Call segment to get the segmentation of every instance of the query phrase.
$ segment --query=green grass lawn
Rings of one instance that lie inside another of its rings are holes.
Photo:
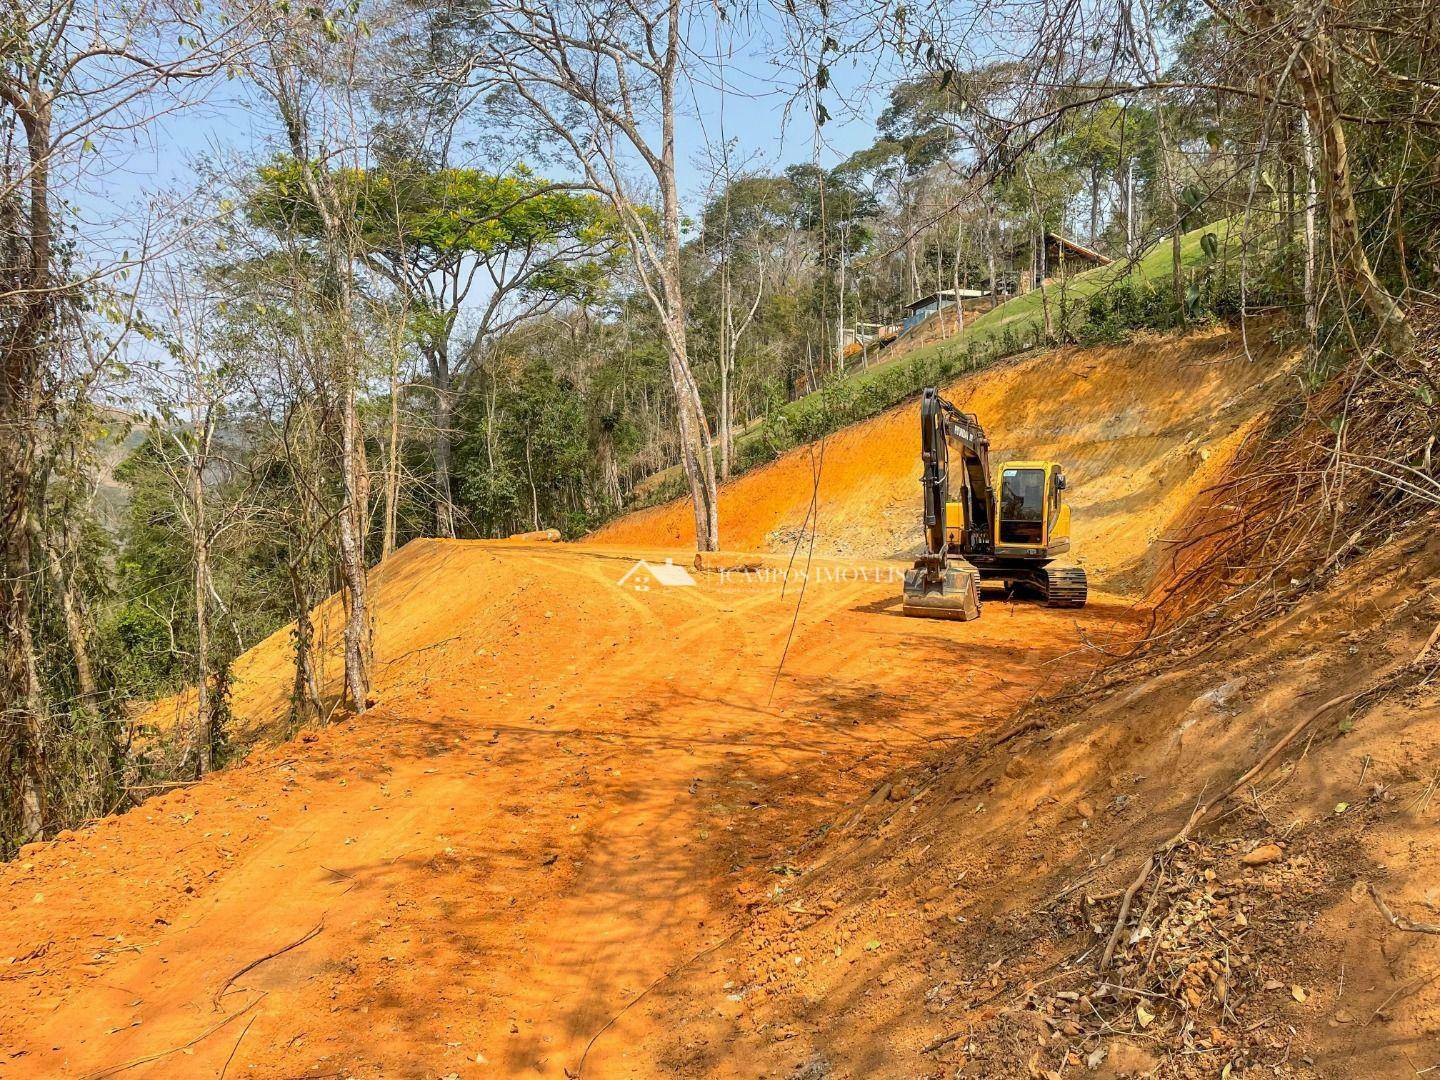
[[[1172,259],[1171,246],[1168,239],[1145,252],[1133,266],[1123,259],[1076,275],[1063,284],[1053,284],[1013,298],[980,315],[959,334],[887,360],[882,358],[879,362],[846,377],[846,381],[861,385],[882,377],[887,370],[945,349],[964,348],[967,344],[977,351],[1000,339],[1007,329],[1024,341],[1038,341],[1042,334],[1044,318],[1043,305],[1048,301],[1054,311],[1062,301],[1073,306],[1123,278],[1153,284],[1165,281],[1171,273]],[[1222,252],[1232,245],[1222,231],[1227,223],[1221,222],[1204,226],[1183,235],[1181,252],[1182,264],[1188,271],[1205,260],[1200,238],[1207,232],[1215,232],[1222,245]],[[801,397],[785,407],[798,406],[807,398]]]

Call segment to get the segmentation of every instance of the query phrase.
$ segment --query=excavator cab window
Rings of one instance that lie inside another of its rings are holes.
[[[1003,544],[1043,544],[1046,477],[1044,469],[1021,469],[1007,468],[1002,470],[999,513],[999,542]]]

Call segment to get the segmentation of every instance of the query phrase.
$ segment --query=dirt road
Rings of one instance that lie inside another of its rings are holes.
[[[817,561],[797,615],[798,583],[697,573],[695,587],[617,585],[635,558],[622,552],[554,546],[418,541],[387,564],[380,589],[378,707],[371,713],[253,757],[251,763],[24,854],[0,874],[0,1077],[81,1076],[152,1076],[566,1076],[650,1076],[664,1073],[665,1032],[626,1027],[652,1008],[613,1018],[664,975],[740,926],[749,906],[801,867],[822,832],[896,766],[936,753],[1004,716],[1039,687],[1086,662],[1078,640],[1124,629],[1130,610],[1102,596],[1082,613],[992,602],[980,622],[961,624],[901,618],[897,582],[877,580],[875,566]],[[793,619],[795,632],[778,681],[775,674]],[[264,691],[256,661],[247,694]]]

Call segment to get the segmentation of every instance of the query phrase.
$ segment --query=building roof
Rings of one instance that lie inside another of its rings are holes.
[[[1094,261],[1101,265],[1109,265],[1113,260],[1102,254],[1075,242],[1054,232],[1046,232],[1046,242],[1053,242],[1067,250],[1085,259]]]
[[[953,302],[956,296],[957,290],[951,289],[944,289],[924,295],[904,305],[904,310],[911,311],[938,303]],[[961,299],[974,299],[989,295],[988,290],[960,289],[958,293]]]

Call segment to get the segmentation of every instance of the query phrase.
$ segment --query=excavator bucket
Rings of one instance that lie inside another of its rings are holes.
[[[920,564],[905,574],[902,609],[904,615],[969,621],[980,617],[979,573],[969,563],[953,563],[939,570]]]

